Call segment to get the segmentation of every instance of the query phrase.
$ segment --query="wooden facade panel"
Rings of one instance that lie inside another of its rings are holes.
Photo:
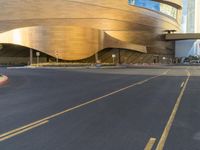
[[[52,56],[57,57],[61,59],[68,60],[74,60],[83,59],[91,56],[105,48],[121,48],[128,49],[141,52],[146,54],[146,46],[144,45],[135,44],[124,41],[119,40],[114,38],[107,34],[98,30],[93,29],[89,28],[84,28],[72,26],[56,26],[42,27],[30,27],[12,30],[1,34],[0,37],[0,43],[10,43],[24,46],[39,50]],[[103,35],[101,40],[101,34]],[[64,34],[60,34],[60,32],[63,33]],[[55,54],[58,53],[58,56]]]
[[[61,59],[70,60],[74,60],[86,58],[94,54],[98,49],[98,42],[99,30],[92,29],[88,28],[75,27],[69,26],[50,26],[48,27],[30,27],[12,30],[4,33],[0,35],[0,42],[3,43],[11,43],[28,47],[39,50],[52,56],[56,57],[56,53],[58,53],[58,57]],[[64,34],[58,34],[58,32],[62,32]]]
[[[87,1],[80,3],[81,0],[67,1],[69,0],[51,0],[51,2],[47,1],[37,0],[38,1],[28,0],[24,1],[18,0],[10,0],[8,1],[4,0],[0,2],[0,20],[3,22],[9,21],[13,21],[17,22],[23,19],[24,25],[27,19],[28,22],[30,19],[37,21],[42,21],[48,19],[80,19],[78,20],[85,19],[105,19],[124,22],[128,22],[132,24],[136,23],[139,24],[146,25],[159,28],[165,28],[164,26],[170,26],[179,30],[179,26],[176,21],[172,19],[158,13],[144,9],[138,8],[133,6],[129,6],[127,0],[123,0],[116,3],[116,1],[112,0],[104,0],[102,5],[98,5],[95,3],[99,2],[101,4],[99,1],[95,1],[86,3]],[[114,6],[118,6],[118,5],[125,9],[114,8]],[[13,28],[11,29],[16,29],[15,24],[12,24]],[[90,5],[94,3],[96,5]],[[4,27],[4,28],[6,32],[6,27]],[[3,23],[1,27],[3,28]],[[108,1],[109,5],[107,6]]]
[[[168,45],[160,36],[164,30],[175,30],[180,31],[179,16],[177,20],[171,18],[159,13],[146,9],[128,5],[128,0],[121,0],[119,1],[113,0],[50,0],[46,1],[42,0],[28,0],[24,1],[20,0],[0,0],[0,38],[2,43],[9,43],[18,44],[36,49],[44,52],[55,57],[55,51],[59,51],[59,58],[67,60],[74,60],[86,58],[91,56],[96,52],[108,47],[121,48],[134,50],[146,53],[147,52],[164,53],[169,50]],[[15,34],[19,34],[21,40],[17,39]],[[101,34],[105,32],[105,38]]]

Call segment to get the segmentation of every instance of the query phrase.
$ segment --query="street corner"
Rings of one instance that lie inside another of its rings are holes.
[[[8,77],[4,75],[1,75],[0,73],[0,86],[5,84],[8,80]]]

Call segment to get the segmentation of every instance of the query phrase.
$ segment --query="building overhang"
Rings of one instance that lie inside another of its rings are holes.
[[[171,41],[182,40],[196,40],[200,39],[200,33],[173,33],[171,34],[166,34],[165,36],[165,40]]]

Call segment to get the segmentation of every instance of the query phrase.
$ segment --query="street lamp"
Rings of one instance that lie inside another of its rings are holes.
[[[36,52],[37,60],[37,68],[39,64],[39,60],[40,52]]]
[[[114,65],[116,56],[115,54],[112,54],[113,63]]]

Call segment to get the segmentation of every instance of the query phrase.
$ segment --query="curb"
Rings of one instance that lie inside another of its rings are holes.
[[[8,81],[8,77],[4,75],[0,75],[0,86],[4,84]]]

